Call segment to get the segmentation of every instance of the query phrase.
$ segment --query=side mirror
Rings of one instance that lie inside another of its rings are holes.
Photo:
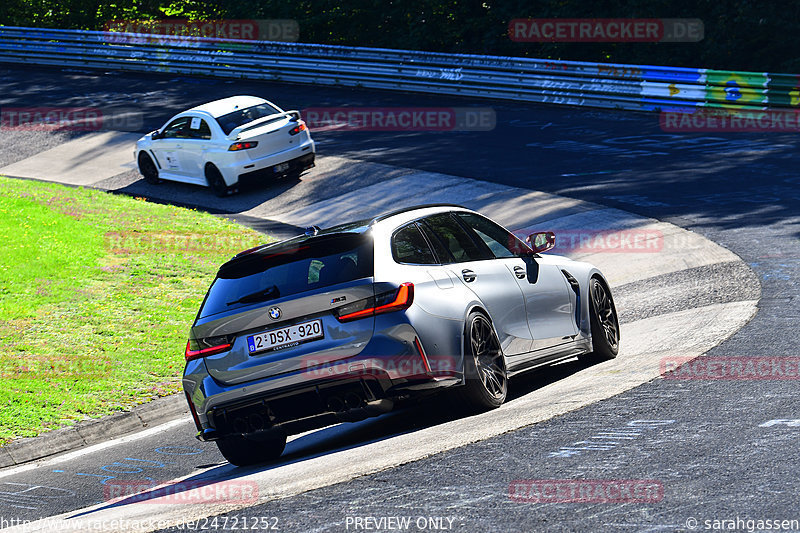
[[[156,130],[151,133],[151,139],[154,140],[160,139],[162,136],[159,130]]]
[[[540,253],[548,251],[555,247],[556,241],[554,232],[550,231],[540,232],[531,234],[526,238],[526,242],[530,245],[534,253]]]

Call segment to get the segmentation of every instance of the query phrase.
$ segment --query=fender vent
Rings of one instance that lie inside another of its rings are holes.
[[[155,162],[159,169],[161,169],[162,168],[158,159],[155,154],[152,150],[149,150],[149,152],[152,156]]]
[[[575,323],[580,331],[581,302],[580,284],[570,273],[562,269],[561,271],[564,276],[572,289],[576,296],[575,317]]]

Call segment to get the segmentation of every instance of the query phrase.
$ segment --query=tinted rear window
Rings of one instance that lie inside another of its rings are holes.
[[[273,300],[354,280],[373,276],[373,250],[371,234],[335,234],[316,237],[254,253],[228,263],[221,268],[208,293],[200,313],[200,318],[258,303],[267,303]]]
[[[394,260],[399,263],[414,264],[435,264],[436,260],[425,239],[415,223],[412,223],[394,233],[392,240],[392,251]]]
[[[276,108],[266,103],[239,110],[221,116],[217,118],[218,123],[226,135],[230,134],[233,129],[263,117],[275,114],[281,112]]]

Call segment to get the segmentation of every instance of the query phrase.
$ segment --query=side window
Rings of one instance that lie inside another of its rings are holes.
[[[436,260],[427,242],[418,228],[416,224],[412,223],[395,232],[391,242],[393,259],[399,263],[422,264],[436,264]]]
[[[451,263],[455,261],[448,250],[434,234],[430,228],[425,223],[419,223],[418,226],[429,242],[440,263]]]
[[[207,140],[211,139],[211,130],[205,120],[197,117],[192,117],[189,123],[188,134],[189,138],[196,139]]]
[[[473,261],[492,258],[488,255],[488,250],[485,252],[479,248],[466,231],[449,213],[429,216],[425,218],[425,222],[450,253],[456,262]]]
[[[166,127],[163,131],[162,138],[179,138],[186,127],[189,121],[189,117],[182,117],[175,120]]]
[[[517,256],[527,249],[522,242],[514,235],[492,221],[482,216],[470,213],[458,213],[458,215],[480,238],[491,250],[496,258],[505,258]]]

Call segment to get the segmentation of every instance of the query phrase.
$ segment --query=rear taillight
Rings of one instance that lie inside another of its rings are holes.
[[[258,145],[258,141],[248,141],[244,142],[238,142],[231,144],[228,150],[231,151],[238,151],[247,149],[254,148]]]
[[[230,338],[226,336],[220,336],[188,341],[185,352],[185,360],[188,361],[228,351],[232,348],[232,342]]]
[[[400,285],[397,290],[384,293],[371,298],[363,299],[341,307],[336,310],[338,321],[345,322],[380,314],[402,310],[409,308],[413,302],[414,296],[414,287],[413,283],[407,282]]]
[[[295,135],[307,129],[307,127],[304,121],[300,120],[297,125],[293,129],[289,130],[289,134],[291,135]]]

